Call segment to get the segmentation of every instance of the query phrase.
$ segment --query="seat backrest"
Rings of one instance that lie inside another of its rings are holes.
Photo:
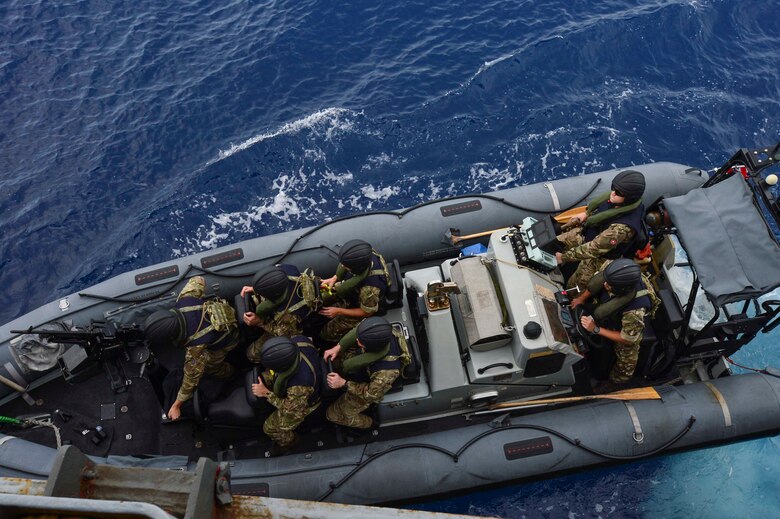
[[[208,420],[209,425],[218,427],[222,426],[234,428],[247,427],[257,427],[261,426],[265,416],[270,412],[271,407],[264,398],[255,397],[251,391],[251,385],[257,382],[258,368],[256,367],[245,373],[243,383],[236,386],[223,398],[204,404],[199,391],[197,390],[193,401],[196,421],[201,424]]]
[[[385,307],[389,309],[403,307],[403,280],[400,265],[397,259],[390,261],[387,265],[391,283],[385,295]]]
[[[254,312],[254,309],[248,307],[249,298],[240,295],[240,293],[235,296],[233,306],[236,311],[236,315],[239,327],[239,329],[244,329],[248,327],[244,321],[243,317],[244,313],[250,311]]]
[[[322,381],[320,399],[325,402],[334,400],[341,394],[340,390],[333,389],[328,386],[327,381],[327,376],[329,372],[328,366],[324,359],[320,358],[320,365]]]
[[[408,344],[411,356],[411,361],[405,368],[402,375],[405,384],[411,384],[419,382],[420,378],[421,362],[419,349],[415,337],[410,336],[407,342]]]
[[[244,376],[244,393],[246,401],[251,408],[259,410],[263,409],[267,406],[266,399],[257,397],[252,392],[252,385],[257,384],[261,369],[257,366],[253,366]]]
[[[661,305],[654,319],[654,324],[659,330],[668,331],[673,330],[681,326],[685,323],[685,318],[684,313],[677,297],[673,291],[669,289],[662,289],[658,291],[658,296],[661,301]]]
[[[420,374],[422,363],[421,364],[419,349],[415,337],[410,336],[407,342],[411,358],[410,363],[406,366],[401,374],[394,382],[388,393],[394,393],[402,390],[403,386],[409,384],[414,384],[420,382]]]

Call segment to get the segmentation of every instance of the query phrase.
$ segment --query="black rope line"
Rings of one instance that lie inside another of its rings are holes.
[[[163,289],[158,292],[143,299],[134,299],[109,296],[105,296],[98,294],[94,294],[83,292],[77,293],[81,297],[86,297],[104,301],[124,303],[140,303],[152,300],[166,293],[182,280],[194,268],[192,264],[190,264],[185,271],[178,276],[174,281],[170,282],[166,285],[164,285]]]
[[[86,297],[110,302],[127,303],[141,303],[146,302],[161,296],[170,290],[180,282],[193,270],[198,268],[191,264],[190,264],[184,272],[179,275],[176,279],[163,286],[163,288],[157,292],[142,299],[122,298],[121,297],[105,296],[98,294],[94,294],[83,292],[77,293],[81,297]]]
[[[780,378],[778,375],[769,371],[768,368],[761,369],[745,366],[734,361],[730,357],[726,357],[726,360],[731,364],[740,368],[750,371],[770,376]]]
[[[400,219],[414,211],[430,205],[449,202],[466,198],[470,198],[485,199],[495,201],[516,209],[529,212],[533,212],[541,214],[555,214],[566,211],[575,207],[592,194],[602,181],[599,177],[590,189],[579,199],[573,203],[566,209],[552,210],[539,210],[526,207],[506,201],[504,198],[483,194],[471,194],[459,195],[442,199],[438,199],[424,202],[401,211],[382,211],[349,215],[332,220],[319,225],[311,229],[297,237],[288,249],[277,261],[280,261],[292,253],[295,246],[302,239],[330,225],[355,218],[374,215],[385,215],[394,216]]]
[[[605,453],[585,445],[577,438],[571,438],[553,429],[547,427],[527,424],[510,425],[486,431],[477,435],[463,445],[456,453],[433,444],[419,443],[414,443],[395,446],[374,454],[359,463],[337,483],[330,483],[328,491],[317,500],[321,502],[328,498],[332,493],[371,462],[392,452],[412,448],[418,448],[431,450],[439,452],[451,458],[456,464],[467,449],[480,440],[486,437],[499,432],[518,429],[530,429],[545,432],[561,439],[573,446],[600,457],[611,460],[622,461],[636,460],[652,456],[669,448],[690,431],[696,420],[695,416],[691,416],[686,426],[670,440],[653,450],[642,454],[622,456]]]
[[[556,214],[575,207],[593,193],[603,179],[598,178],[590,189],[579,199],[566,209],[554,210],[542,210],[530,208],[509,202],[503,198],[484,194],[469,194],[456,196],[424,202],[401,211],[380,211],[348,215],[325,222],[314,227],[296,237],[286,251],[276,258],[273,263],[278,263],[294,252],[295,246],[303,239],[324,228],[337,223],[361,217],[376,215],[385,215],[394,216],[400,219],[414,211],[433,204],[444,203],[466,198],[491,200],[519,210],[544,214]],[[157,292],[142,299],[136,299],[107,296],[79,291],[78,296],[92,298],[108,302],[127,303],[141,303],[150,301],[166,293],[179,283],[193,270],[199,271],[216,277],[227,278],[239,278],[248,277],[255,274],[223,274],[190,264],[187,269],[174,280],[170,282]],[[324,245],[321,245],[308,250],[324,248],[335,254],[335,251]],[[255,261],[264,261],[272,258],[275,256],[268,256]]]

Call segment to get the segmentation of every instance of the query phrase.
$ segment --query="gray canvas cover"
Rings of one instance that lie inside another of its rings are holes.
[[[678,230],[678,235],[698,276],[704,290],[712,302],[718,305],[760,295],[780,286],[780,249],[754,202],[752,192],[741,175],[737,174],[708,188],[694,189],[685,195],[666,199],[664,204]]]

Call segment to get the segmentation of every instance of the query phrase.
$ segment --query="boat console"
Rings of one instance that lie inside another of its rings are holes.
[[[508,240],[511,245],[515,260],[519,264],[545,272],[549,272],[555,269],[557,264],[551,244],[556,240],[556,234],[551,221],[546,219],[538,220],[529,216],[522,221],[521,225],[511,227],[502,238]]]
[[[454,298],[457,302],[454,320],[467,360],[466,364],[469,380],[473,383],[494,382],[569,385],[574,383],[572,365],[582,358],[572,346],[561,316],[561,308],[554,295],[561,288],[558,280],[523,263],[534,262],[536,267],[547,264],[550,254],[537,247],[534,241],[533,218],[526,218],[520,229],[510,228],[496,232],[491,236],[487,253],[444,264],[445,277],[458,282],[462,292]],[[487,337],[475,336],[471,321],[484,323],[493,323]],[[521,238],[527,245],[526,262],[518,261],[516,243]]]

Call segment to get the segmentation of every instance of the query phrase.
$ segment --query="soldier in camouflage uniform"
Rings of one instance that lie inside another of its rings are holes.
[[[152,344],[163,346],[180,346],[186,348],[183,370],[183,380],[175,400],[167,413],[168,419],[175,420],[180,417],[182,404],[191,399],[202,377],[206,375],[222,379],[229,379],[235,372],[234,366],[224,360],[228,353],[237,346],[239,336],[235,313],[225,301],[204,301],[205,281],[200,275],[190,279],[178,296],[174,309],[155,312],[148,317],[145,323],[144,331],[147,338]]]
[[[333,290],[332,300],[336,302],[321,309],[319,313],[330,320],[324,327],[320,335],[323,340],[334,343],[355,327],[364,319],[375,314],[379,309],[389,285],[389,275],[384,258],[366,242],[361,240],[350,240],[340,250],[337,274],[330,278],[322,281],[323,286]]]
[[[264,370],[258,378],[258,383],[252,385],[252,392],[255,396],[266,399],[276,410],[264,421],[263,432],[273,440],[274,445],[270,452],[273,457],[286,453],[298,438],[295,430],[307,416],[319,407],[322,381],[320,368],[321,364],[319,353],[306,336],[290,337],[274,337],[265,342],[260,353],[260,359]]]
[[[572,301],[572,308],[586,304],[593,298],[593,317],[586,315],[581,316],[581,324],[590,333],[604,337],[613,343],[616,356],[616,361],[610,372],[608,382],[594,389],[597,392],[607,392],[627,383],[633,375],[637,364],[645,323],[645,317],[653,308],[652,294],[647,287],[641,273],[641,268],[630,259],[618,259],[608,264],[603,272],[597,273],[588,283],[588,288],[579,296]]]
[[[302,335],[303,320],[309,315],[310,309],[302,298],[297,282],[301,274],[296,266],[288,264],[282,264],[277,266],[269,266],[258,272],[253,281],[253,285],[243,287],[241,294],[253,293],[259,300],[253,312],[248,310],[243,316],[244,322],[249,326],[255,326],[261,328],[264,333],[257,339],[250,344],[247,350],[247,356],[250,361],[257,364],[261,362],[260,354],[264,343],[270,338],[282,336],[290,337]]]
[[[382,317],[371,317],[362,321],[358,327],[341,339],[337,345],[325,352],[324,356],[325,360],[335,360],[337,364],[337,372],[328,373],[327,384],[334,389],[344,388],[345,392],[327,409],[326,416],[328,420],[337,424],[358,429],[368,429],[375,425],[370,417],[361,413],[372,404],[378,403],[391,388],[401,372],[403,366],[400,359],[402,350],[389,322]]]
[[[589,204],[586,211],[572,218],[567,227],[575,226],[556,237],[563,246],[565,252],[556,254],[558,264],[579,262],[576,270],[567,283],[567,288],[582,287],[604,266],[605,260],[621,257],[633,257],[636,249],[641,248],[646,244],[635,244],[635,238],[641,230],[644,207],[640,202],[645,188],[645,178],[639,171],[627,170],[618,174],[613,180],[611,192],[600,195]]]

